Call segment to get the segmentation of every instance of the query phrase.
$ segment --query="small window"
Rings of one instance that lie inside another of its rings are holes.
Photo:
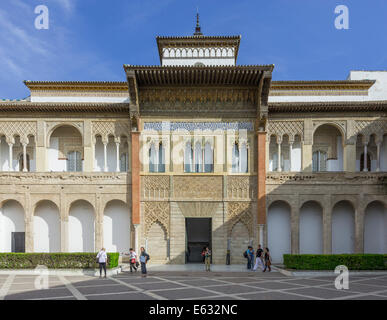
[[[82,162],[81,153],[77,151],[72,151],[68,153],[67,158],[67,171],[70,172],[81,172],[82,170]]]
[[[322,151],[318,150],[320,151],[315,151],[313,154],[313,160],[312,158],[313,166],[313,171],[318,172],[323,171],[327,171],[327,156],[326,152]]]

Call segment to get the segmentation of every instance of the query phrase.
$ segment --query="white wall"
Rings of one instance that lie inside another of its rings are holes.
[[[336,254],[349,253],[354,253],[355,228],[354,211],[352,207],[349,203],[345,202],[341,202],[334,206],[332,213],[332,253]]]
[[[98,138],[95,145],[95,152],[94,167],[94,171],[98,172],[102,172],[104,169],[104,147],[102,142],[100,138]]]
[[[13,200],[5,202],[0,210],[0,252],[11,252],[12,244],[12,240],[11,236],[12,232],[25,232],[24,213],[23,207],[17,202]]]
[[[301,145],[301,144],[299,141],[298,143],[294,143],[292,149],[292,150],[291,171],[296,172],[302,171],[301,170],[302,161],[301,163],[302,158]]]
[[[314,202],[308,202],[303,205],[300,211],[300,225],[299,229],[300,243],[300,254],[322,254],[323,250],[323,232],[322,209],[318,204]]]
[[[269,207],[267,221],[267,225],[268,247],[271,253],[272,258],[274,262],[283,262],[283,254],[287,254],[291,253],[291,237],[290,214],[290,210],[289,206],[285,203],[279,201],[274,203]]]
[[[327,160],[327,171],[343,171],[343,151],[342,138],[343,137],[339,136],[337,138],[337,160]]]
[[[55,204],[49,201],[43,201],[37,206],[33,220],[34,236],[34,252],[61,252],[61,235],[60,220],[59,211]]]
[[[375,84],[369,89],[368,96],[368,100],[387,100],[387,71],[350,71],[348,79],[351,80],[376,80]]]
[[[104,242],[104,246],[108,252],[128,252],[130,247],[130,230],[131,222],[130,213],[128,207],[122,202],[117,200],[113,200],[107,204],[104,212],[103,227]]]
[[[58,172],[66,171],[66,164],[67,166],[66,160],[58,160],[59,152],[59,138],[57,137],[50,137],[50,146],[48,150],[48,165],[49,171],[53,171]]]
[[[364,223],[364,253],[387,253],[387,213],[384,205],[378,202],[372,202],[367,208],[365,212]]]
[[[71,205],[69,213],[68,231],[69,233],[69,252],[95,252],[95,217],[93,207],[88,202],[84,201],[77,201]]]

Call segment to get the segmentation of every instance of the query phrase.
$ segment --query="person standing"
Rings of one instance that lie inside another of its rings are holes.
[[[253,269],[255,272],[258,267],[259,266],[262,270],[264,269],[263,256],[263,250],[260,244],[259,243],[256,253],[256,260],[255,265]]]
[[[147,272],[146,265],[150,258],[150,257],[146,252],[144,247],[141,247],[140,250],[141,250],[140,259],[141,267],[142,277],[146,277],[147,276]]]
[[[269,273],[271,270],[271,256],[268,248],[265,248],[264,259],[265,263],[265,267],[263,271],[264,273],[268,267],[268,269]]]
[[[211,250],[207,247],[205,248],[204,257],[206,271],[212,271],[210,270],[211,264]]]
[[[247,269],[250,270],[252,269],[252,267],[254,259],[254,251],[252,247],[253,246],[248,246],[248,248],[246,252],[247,264]]]
[[[99,264],[100,279],[101,277],[102,279],[102,268],[104,271],[104,278],[106,278],[106,270],[107,258],[107,254],[105,248],[102,248],[97,255],[97,260]]]
[[[137,259],[137,255],[135,251],[134,252],[133,248],[130,248],[129,258],[130,260],[130,272],[134,272],[132,271],[134,268],[135,272],[137,272],[137,265],[136,267]]]

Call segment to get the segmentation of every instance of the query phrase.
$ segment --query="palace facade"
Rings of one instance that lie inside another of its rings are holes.
[[[200,250],[207,245],[213,249],[213,264],[244,263],[243,251],[251,244],[256,247],[259,243],[270,248],[275,262],[281,262],[283,253],[387,253],[387,71],[351,71],[347,80],[338,81],[272,81],[273,65],[236,65],[241,36],[203,36],[198,25],[192,37],[157,37],[160,66],[124,65],[126,82],[68,82],[24,81],[31,93],[27,99],[0,101],[0,252],[93,252],[104,246],[109,251],[128,252],[129,247],[146,247],[152,262],[181,264],[200,261]]]

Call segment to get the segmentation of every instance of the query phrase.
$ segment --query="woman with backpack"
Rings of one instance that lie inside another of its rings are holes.
[[[266,246],[264,256],[265,266],[265,267],[263,271],[264,273],[268,267],[268,269],[269,273],[271,270],[271,256],[268,248]]]
[[[146,265],[150,258],[150,257],[146,252],[144,247],[141,247],[141,251],[140,258],[141,267],[142,277],[146,277],[147,276],[147,272]]]

